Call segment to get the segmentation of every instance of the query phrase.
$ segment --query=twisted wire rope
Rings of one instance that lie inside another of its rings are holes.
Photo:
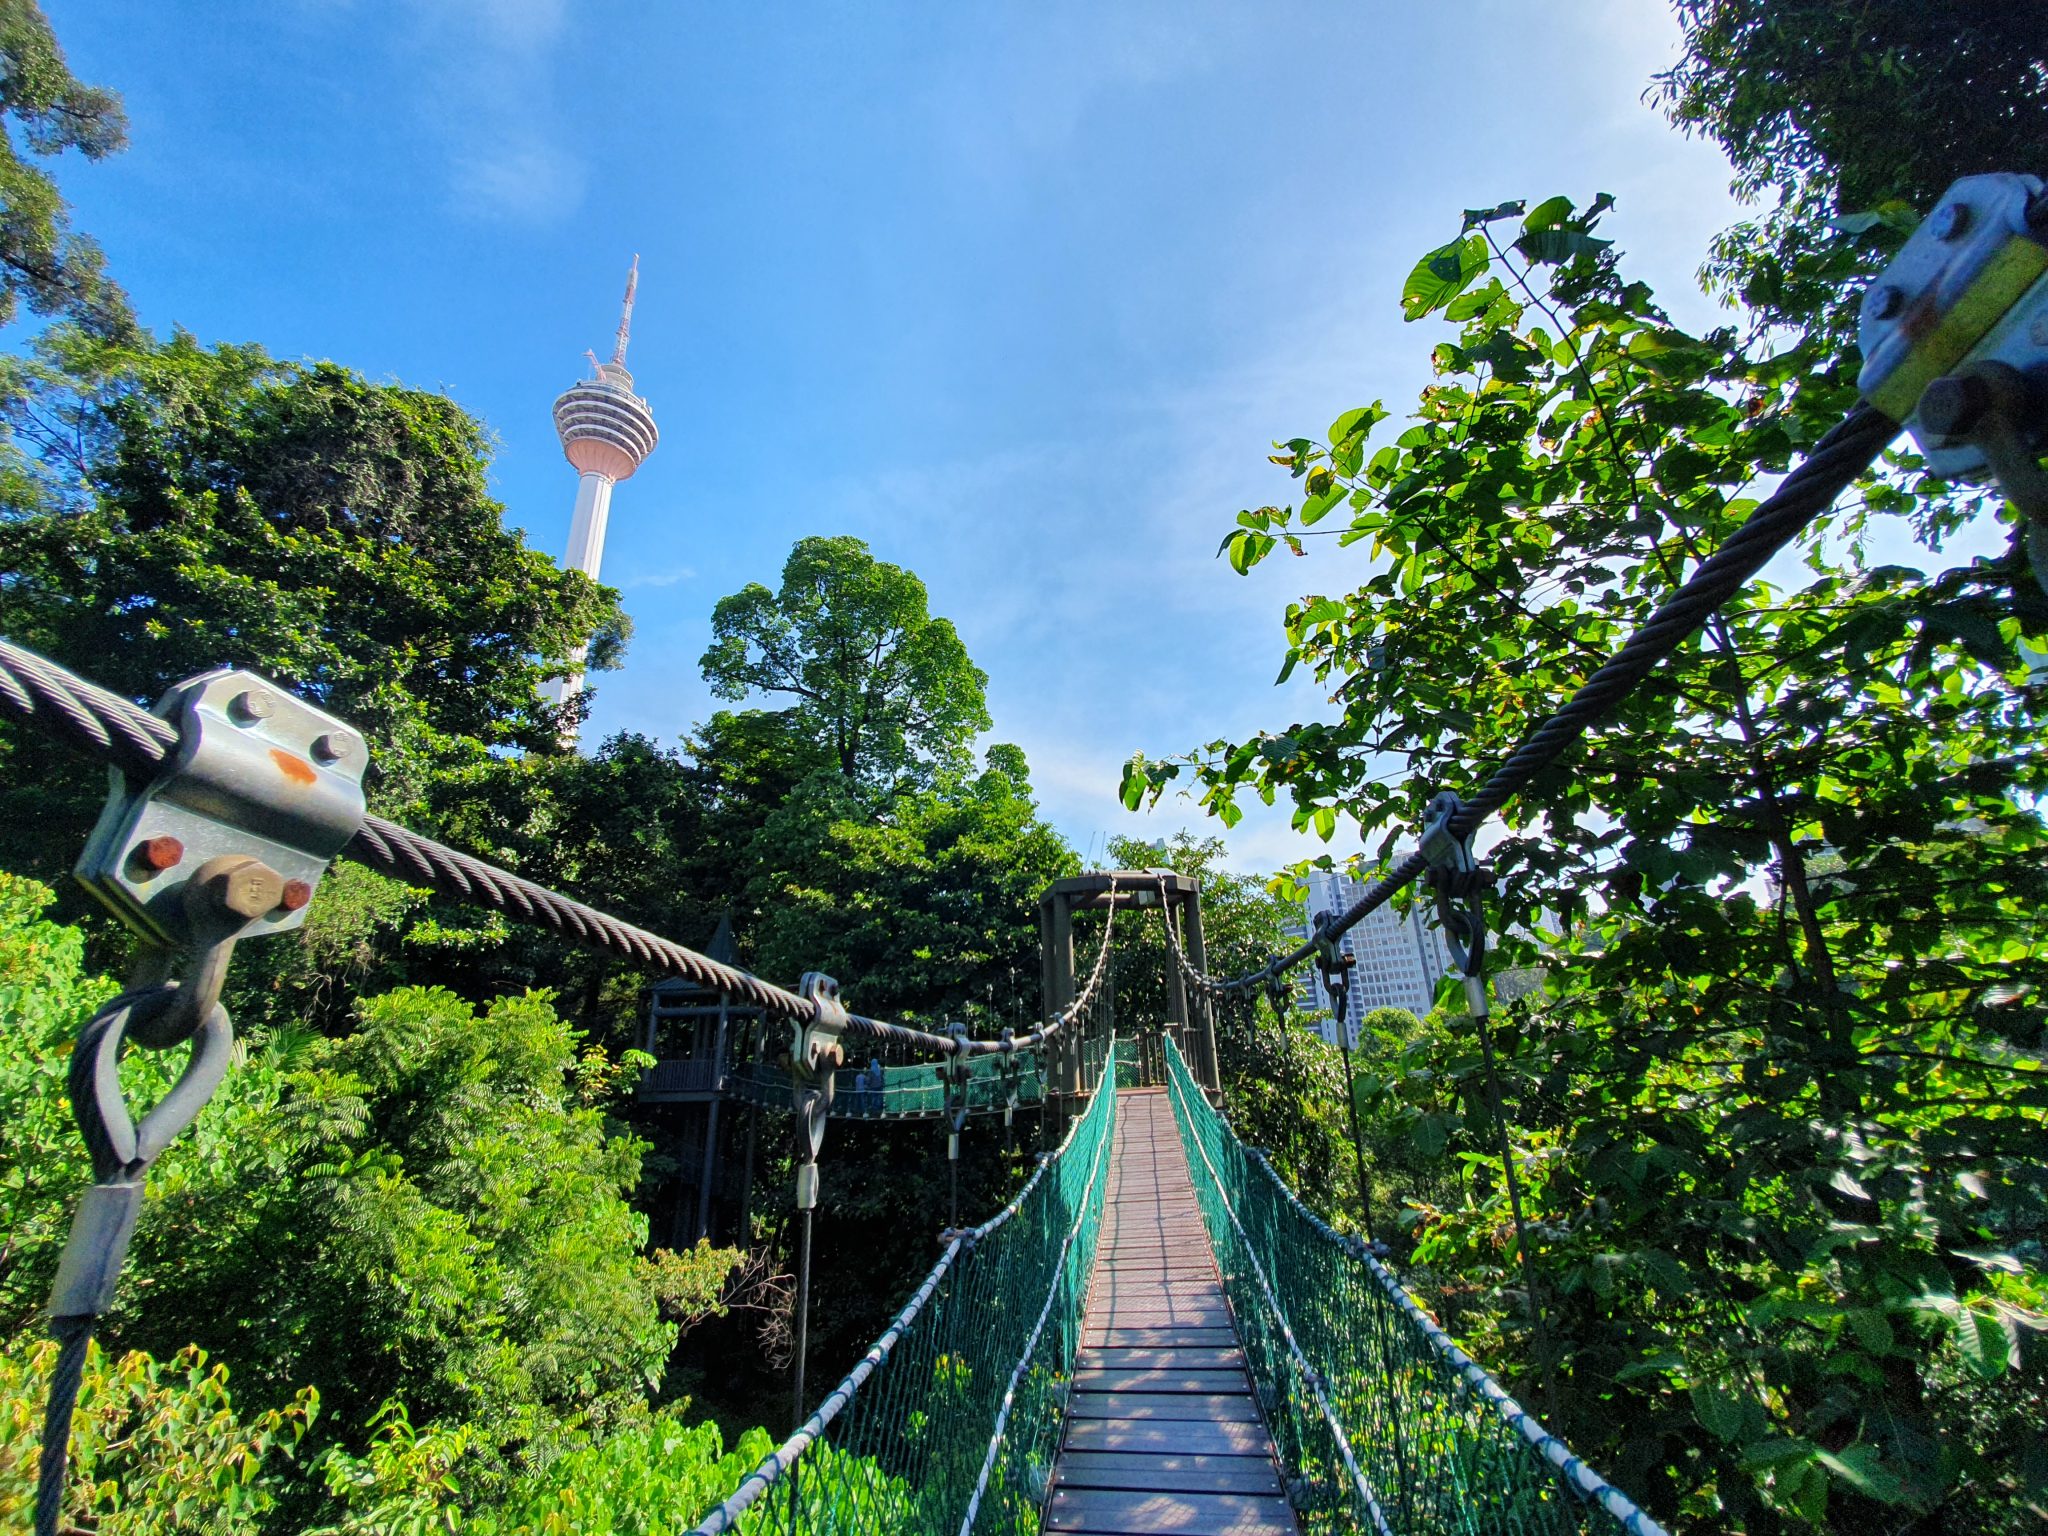
[[[778,1018],[805,1024],[817,1018],[818,1005],[809,999],[375,815],[368,815],[340,855],[385,875],[549,930],[586,947],[606,951],[650,968],[664,968],[706,988],[727,992]],[[63,743],[140,778],[153,776],[178,749],[181,734],[175,725],[22,646],[0,638],[0,713],[11,714]],[[1091,999],[1101,976],[1100,962],[1084,993],[1032,1031],[995,1040],[950,1036],[849,1012],[849,1032],[943,1056],[1009,1054],[1051,1041]]]
[[[1531,730],[1450,820],[1449,831],[1462,841],[1560,759],[1585,731],[1634,689],[1877,459],[1899,430],[1898,422],[1861,402],[1845,420],[1820,439],[1810,454],[1712,555],[1636,629],[1620,649],[1578,687],[1564,704]],[[1323,932],[1328,939],[1339,937],[1418,878],[1429,866],[1419,849],[1401,858]],[[1317,951],[1315,939],[1253,971],[1224,981],[1202,976],[1204,986],[1226,993],[1254,988],[1304,962]]]

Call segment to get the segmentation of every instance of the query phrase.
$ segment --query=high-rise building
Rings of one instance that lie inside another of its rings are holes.
[[[552,411],[566,458],[580,474],[566,560],[567,566],[598,578],[613,487],[631,476],[657,445],[658,433],[649,403],[633,392],[633,380],[625,365],[637,285],[637,254],[629,273],[613,354],[608,362],[599,362],[594,353],[587,353],[596,375],[575,385],[556,400]],[[581,689],[581,671],[548,685],[549,701],[560,705]],[[579,649],[574,657],[580,664],[584,653]]]
[[[1404,914],[1387,903],[1371,911],[1338,940],[1341,951],[1352,957],[1344,1020],[1333,1018],[1318,1026],[1326,1041],[1339,1044],[1338,1027],[1342,1026],[1355,1047],[1363,1017],[1377,1008],[1396,1007],[1423,1016],[1432,1006],[1437,982],[1449,967],[1449,953],[1435,924],[1419,904]],[[1366,884],[1341,873],[1314,871],[1309,874],[1304,937],[1311,933],[1318,913],[1343,914],[1363,896]],[[1333,1001],[1313,964],[1304,967],[1309,979],[1302,1001],[1304,1007],[1332,1010]]]

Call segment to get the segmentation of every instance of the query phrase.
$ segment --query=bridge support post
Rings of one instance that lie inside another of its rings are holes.
[[[1215,1003],[1213,998],[1205,994],[1193,998],[1196,1041],[1197,1048],[1192,1057],[1195,1073],[1202,1086],[1212,1095],[1220,1092],[1220,1070],[1217,1053]],[[1197,893],[1184,899],[1184,948],[1190,962],[1198,972],[1208,975],[1199,897]]]

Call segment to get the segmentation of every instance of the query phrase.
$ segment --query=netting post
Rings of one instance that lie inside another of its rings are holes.
[[[1214,1001],[1206,992],[1193,999],[1198,1040],[1197,1057],[1201,1064],[1203,1086],[1212,1094],[1220,1091],[1220,1071],[1217,1050]],[[1197,973],[1207,976],[1207,962],[1202,923],[1199,882],[1184,900],[1185,949],[1188,959]]]

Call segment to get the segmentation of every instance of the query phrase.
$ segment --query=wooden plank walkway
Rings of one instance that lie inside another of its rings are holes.
[[[1272,1441],[1257,1409],[1169,1104],[1162,1088],[1122,1092],[1101,1232],[1062,1449],[1054,1474],[1045,1530],[1087,1536],[1295,1536],[1299,1529],[1283,1493]]]

